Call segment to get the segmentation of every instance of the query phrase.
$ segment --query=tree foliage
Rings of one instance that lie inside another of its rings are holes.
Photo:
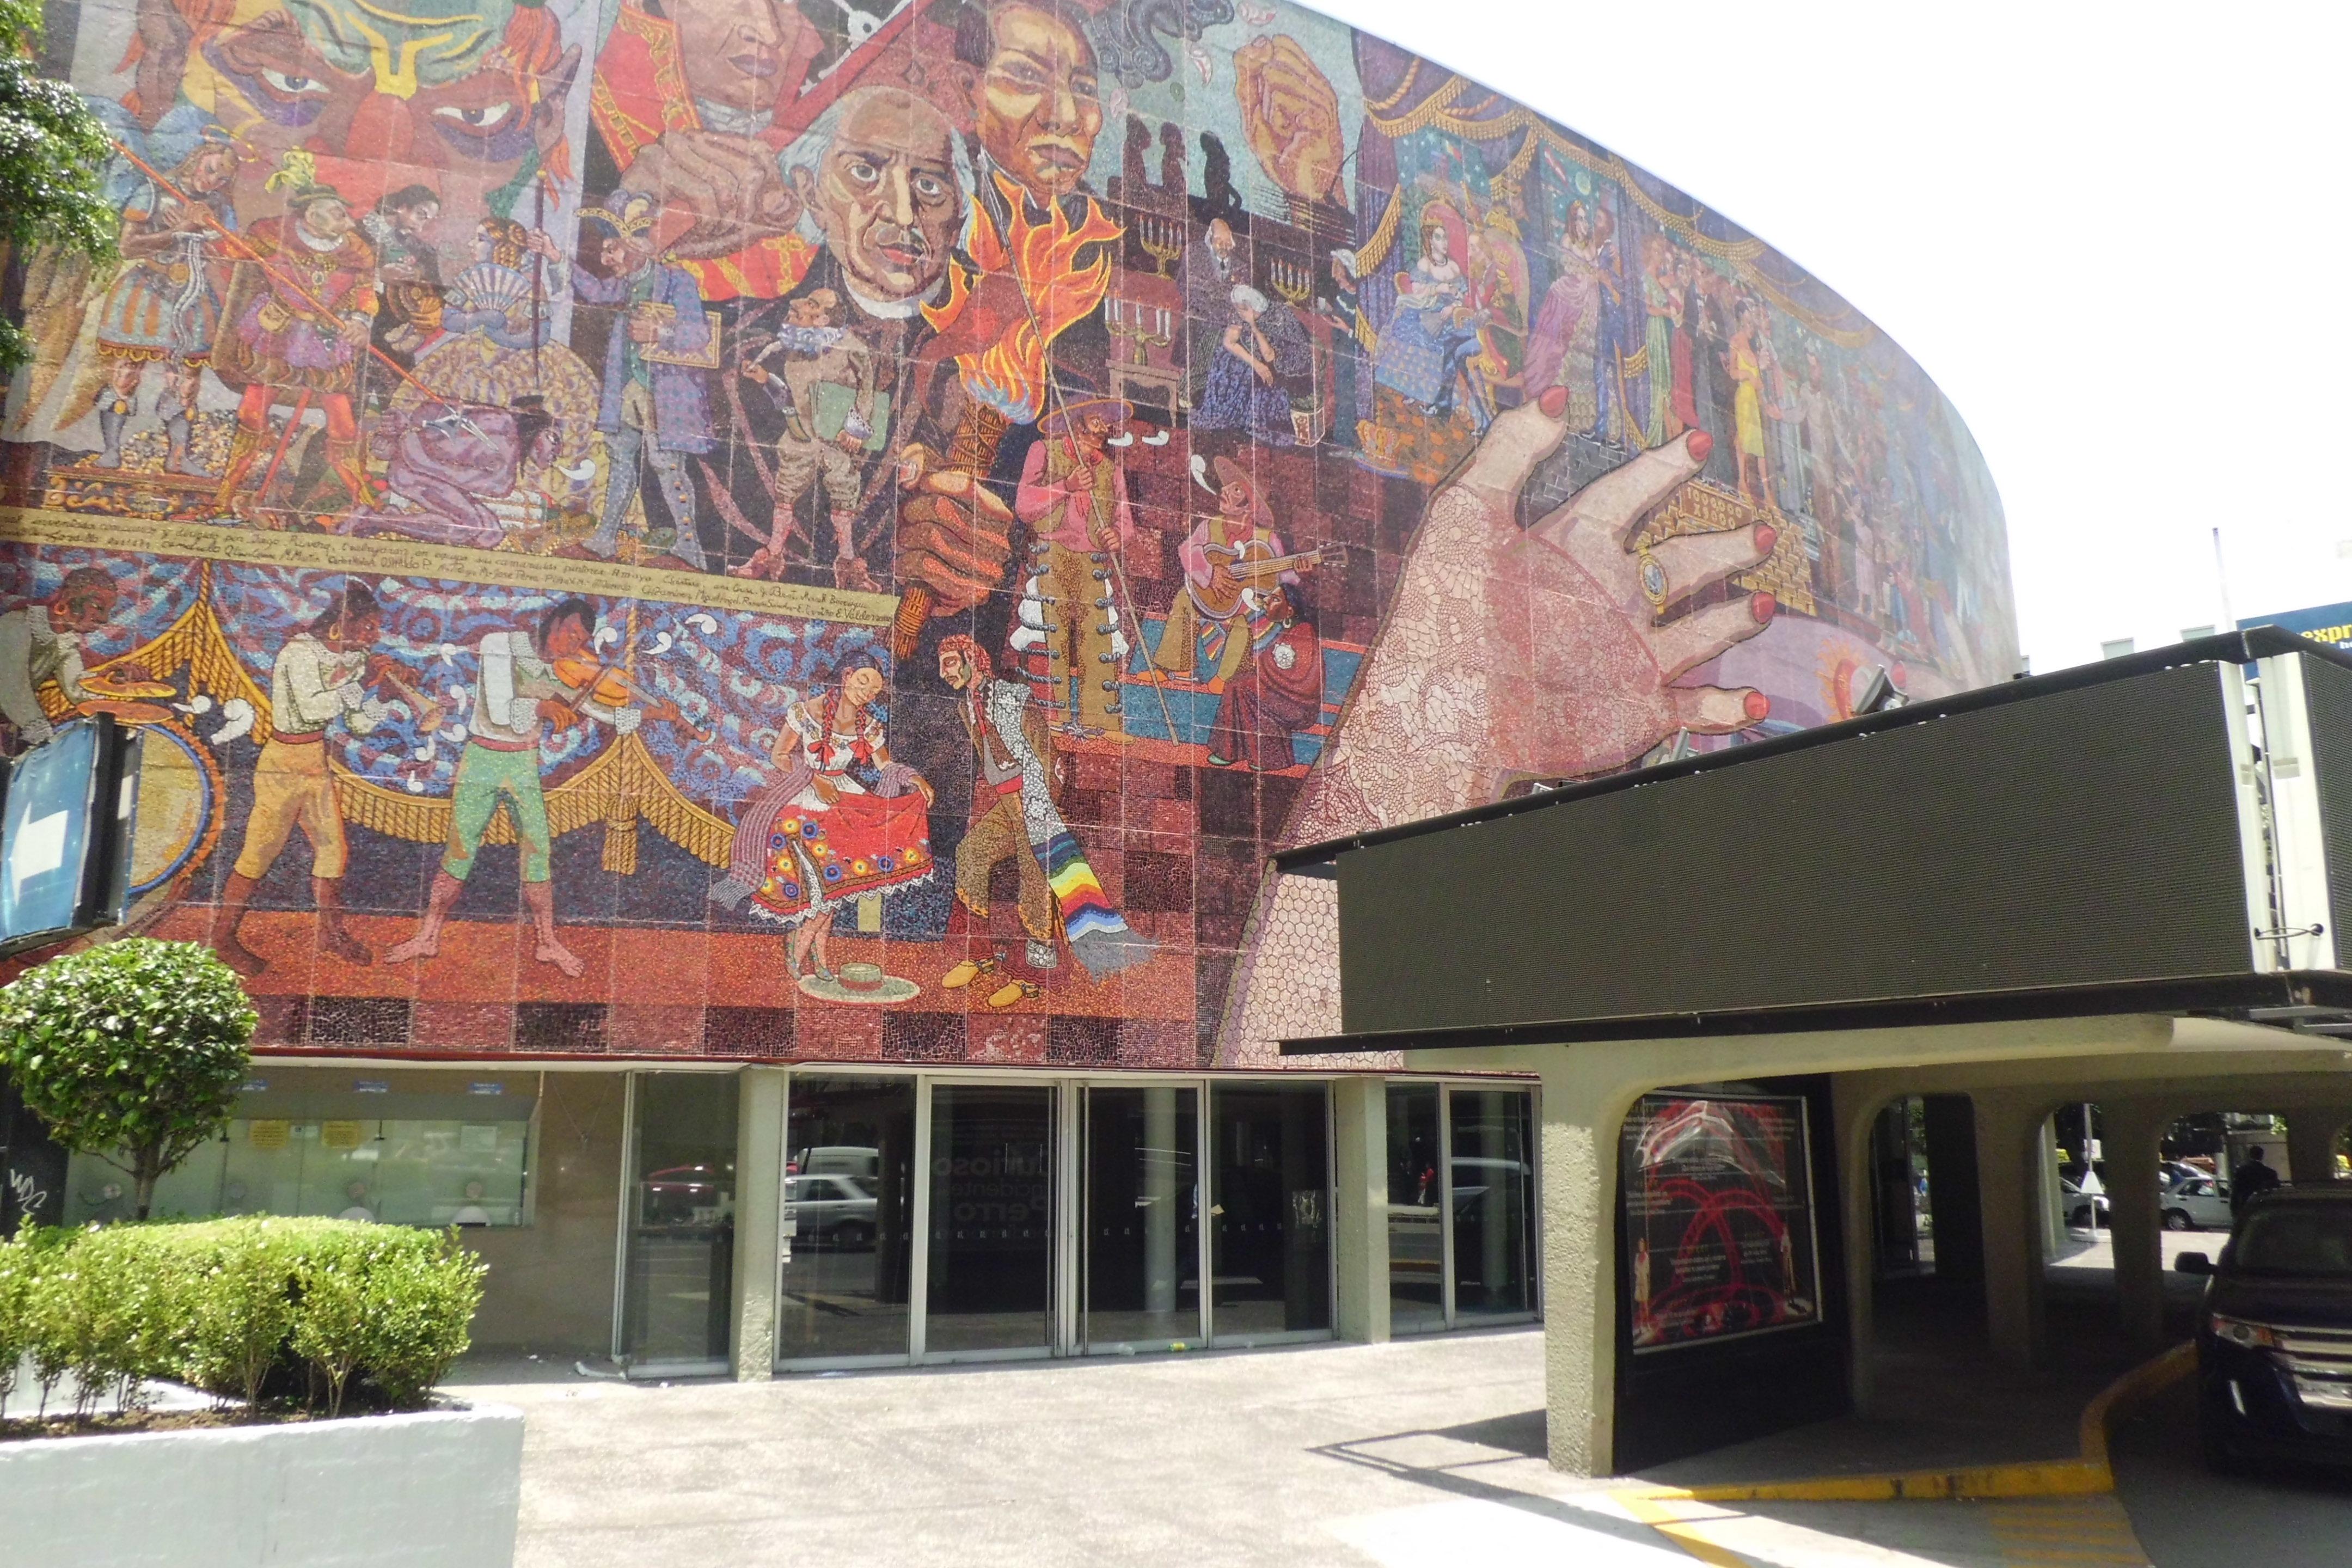
[[[40,75],[36,50],[42,30],[41,0],[0,0],[0,241],[18,251],[47,246],[102,262],[115,258],[119,218],[104,195],[103,172],[113,152],[108,132],[71,86]],[[12,372],[30,358],[31,345],[17,322],[0,316],[0,375]]]
[[[247,1045],[259,1020],[235,974],[207,946],[129,938],[51,960],[0,991],[0,1058],[26,1101],[48,1125],[53,1138],[71,1150],[110,1159],[133,1178],[138,1218],[147,1218],[156,1181],[223,1128],[249,1064]]]

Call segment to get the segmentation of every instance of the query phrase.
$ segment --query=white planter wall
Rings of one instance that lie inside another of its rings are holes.
[[[0,1561],[30,1568],[510,1568],[516,1535],[523,1417],[510,1407],[486,1407],[277,1426],[0,1443]]]

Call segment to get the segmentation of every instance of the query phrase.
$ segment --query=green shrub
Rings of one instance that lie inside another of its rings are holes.
[[[367,1403],[391,1408],[416,1408],[467,1347],[487,1267],[456,1245],[454,1233],[331,1220],[256,1216],[191,1224],[121,1225],[73,1231],[29,1229],[14,1242],[0,1243],[0,1356],[30,1353],[44,1408],[66,1375],[78,1384],[77,1415],[110,1391],[130,1397],[146,1379],[173,1378],[226,1399],[258,1405],[292,1380],[272,1375],[290,1368],[306,1392],[323,1390],[327,1415],[340,1415],[355,1388],[366,1391]]]

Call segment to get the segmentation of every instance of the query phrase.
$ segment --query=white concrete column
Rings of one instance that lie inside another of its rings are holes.
[[[772,1374],[780,1268],[779,1243],[782,1186],[786,1071],[776,1068],[750,1068],[741,1072],[740,1088],[730,1347],[736,1381],[766,1382]]]
[[[2289,1173],[2295,1184],[2309,1184],[2336,1179],[2335,1136],[2352,1118],[2352,1106],[2338,1104],[2299,1104],[2287,1110]]]
[[[1338,1276],[1338,1338],[1373,1344],[1391,1339],[1390,1271],[1386,1136],[1386,1079],[1365,1076],[1342,1079],[1332,1085],[1335,1130],[1335,1228]]]
[[[1974,1096],[1989,1340],[1995,1358],[2017,1366],[2030,1366],[2042,1349],[2044,1240],[2041,1174],[2044,1108],[2040,1100],[1982,1092]]]
[[[2122,1331],[2132,1344],[2152,1351],[2163,1342],[2163,1269],[2160,1237],[2162,1220],[2158,1166],[2161,1135],[2169,1120],[2163,1107],[2148,1101],[2106,1101],[2100,1103],[2101,1137],[2106,1168],[2105,1187],[2110,1205],[2110,1236]]]
[[[1872,1173],[1874,1126],[1881,1110],[1889,1101],[1883,1089],[1858,1086],[1853,1075],[1842,1074],[1832,1077],[1837,1167],[1840,1175],[1844,1266],[1844,1292],[1849,1327],[1849,1388],[1854,1408],[1863,1408],[1869,1400],[1874,1331],[1874,1296],[1876,1231]]]
[[[1542,1102],[1542,1227],[1549,1457],[1553,1467],[1580,1477],[1610,1475],[1614,1464],[1614,1402],[1618,1329],[1615,1275],[1621,1129],[1629,1103],[1617,1072],[1607,1066],[1605,1051],[1561,1052],[1544,1070]]]

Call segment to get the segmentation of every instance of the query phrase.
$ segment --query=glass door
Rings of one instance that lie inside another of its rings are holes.
[[[724,1365],[730,1352],[739,1080],[733,1073],[654,1072],[637,1075],[634,1081],[625,1273],[618,1356],[632,1367]]]
[[[926,1237],[922,1353],[929,1358],[1051,1352],[1055,1349],[1056,1098],[1052,1085],[933,1081],[929,1088],[929,1172],[924,1192]]]
[[[1527,1091],[1452,1089],[1447,1092],[1452,1239],[1449,1258],[1455,1322],[1496,1321],[1532,1315],[1536,1301],[1536,1221],[1533,1100]]]
[[[1328,1335],[1331,1325],[1328,1086],[1318,1084],[1215,1084],[1211,1090],[1213,1186],[1210,1216],[1213,1252],[1213,1326],[1215,1344],[1229,1346]]]
[[[1445,1159],[1441,1087],[1433,1083],[1391,1083],[1387,1089],[1388,1215],[1391,1332],[1400,1334],[1442,1330],[1448,1326],[1445,1300]]]
[[[1088,1087],[1085,1091],[1081,1252],[1083,1321],[1078,1338],[1085,1351],[1163,1349],[1199,1344],[1202,1337],[1200,1226],[1199,1089],[1190,1085],[1153,1084],[1139,1087]]]
[[[912,1290],[918,1085],[912,1076],[793,1075],[789,1090],[776,1358],[789,1362],[827,1362],[907,1356]]]

